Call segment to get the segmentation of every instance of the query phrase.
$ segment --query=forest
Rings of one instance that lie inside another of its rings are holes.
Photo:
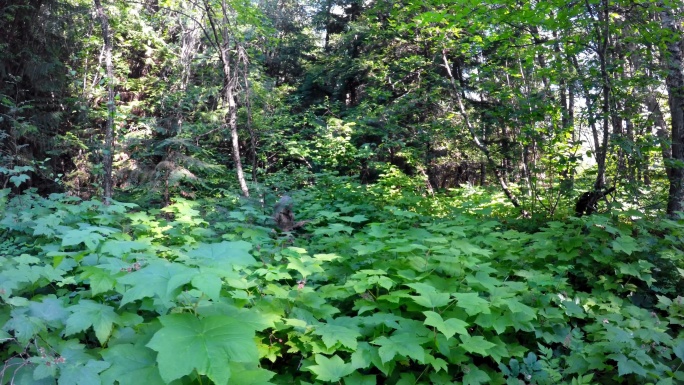
[[[0,385],[315,384],[373,385],[684,384],[684,1],[673,0],[0,0]]]

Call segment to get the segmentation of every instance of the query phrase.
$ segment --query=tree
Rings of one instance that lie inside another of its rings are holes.
[[[103,165],[104,170],[103,183],[103,198],[107,204],[112,197],[113,181],[112,177],[113,147],[113,131],[114,119],[116,112],[116,107],[114,97],[114,71],[112,59],[112,41],[109,26],[109,20],[102,6],[100,0],[94,0],[96,14],[100,21],[104,45],[103,52],[105,61],[107,80],[107,116],[104,133]]]
[[[667,213],[673,215],[679,211],[684,211],[684,74],[684,60],[682,49],[681,8],[673,4],[664,5],[660,15],[663,27],[670,33],[667,39],[665,56],[666,82],[671,119],[671,157],[667,160],[668,174],[670,186],[668,198]]]
[[[237,32],[236,13],[225,0],[221,0],[219,9],[220,18],[216,16],[214,9],[208,0],[204,0],[205,15],[210,24],[212,34],[208,36],[214,48],[218,51],[224,77],[222,93],[223,101],[227,108],[224,122],[230,131],[232,147],[232,154],[238,181],[243,195],[248,198],[249,190],[245,180],[240,151],[240,146],[237,123],[237,116],[238,108],[236,94],[239,82],[243,79],[239,75],[239,65],[248,61],[247,52],[239,39]]]

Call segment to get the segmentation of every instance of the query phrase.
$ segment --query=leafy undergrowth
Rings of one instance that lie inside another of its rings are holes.
[[[7,202],[0,228],[0,351],[2,384],[243,384],[310,384],[331,382],[345,384],[672,384],[684,382],[684,300],[682,294],[684,222],[603,215],[544,224],[536,232],[522,232],[495,220],[455,212],[436,200],[407,196],[378,187],[364,187],[339,180],[296,197],[299,219],[311,219],[302,234],[274,233],[268,214],[255,205],[232,203],[227,199],[197,202],[180,200],[165,209],[144,211],[132,204],[82,201],[62,195],[43,198],[26,193]]]

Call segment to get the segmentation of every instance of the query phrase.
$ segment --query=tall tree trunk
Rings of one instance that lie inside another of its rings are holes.
[[[219,52],[219,56],[222,66],[222,70],[224,77],[223,91],[222,92],[223,101],[228,107],[224,120],[230,132],[232,148],[232,156],[234,161],[237,177],[243,196],[249,197],[249,190],[245,178],[240,154],[238,130],[237,127],[237,104],[235,92],[239,81],[238,62],[235,58],[230,46],[231,42],[235,38],[231,29],[232,27],[229,15],[230,11],[226,0],[221,1],[221,7],[222,19],[220,24],[217,23],[217,19],[208,0],[204,0],[204,7],[206,16],[210,24],[212,35],[207,35],[213,45]]]
[[[249,190],[245,178],[240,154],[238,130],[237,127],[237,105],[234,92],[235,84],[237,80],[231,71],[230,60],[228,51],[228,47],[223,47],[222,52],[225,81],[224,97],[228,107],[228,111],[226,117],[231,136],[232,148],[232,154],[235,166],[237,177],[243,196],[249,197]]]
[[[684,159],[684,77],[682,72],[684,69],[681,43],[681,30],[679,26],[680,22],[674,20],[679,11],[666,8],[661,13],[662,23],[666,30],[673,34],[673,38],[669,39],[667,44],[666,63],[667,74],[666,79],[666,85],[668,93],[668,100],[671,116],[671,162],[666,162],[666,166],[669,170],[668,175],[670,184],[667,209],[668,215],[673,215],[678,211],[684,211],[684,169],[680,164]]]
[[[103,190],[103,197],[106,205],[111,199],[113,186],[112,171],[113,157],[112,153],[113,141],[113,132],[114,118],[116,111],[114,92],[114,72],[112,58],[112,42],[109,29],[108,18],[102,6],[100,0],[94,0],[94,3],[97,16],[100,20],[104,44],[104,54],[107,78],[107,108],[108,112],[107,117],[104,135],[105,139],[103,154],[103,167],[104,171]]]
[[[598,46],[597,54],[599,59],[600,70],[602,83],[602,113],[603,127],[601,148],[597,150],[597,161],[598,167],[597,176],[594,185],[594,189],[598,191],[603,189],[605,182],[606,163],[608,151],[608,140],[610,133],[610,126],[609,122],[610,110],[610,84],[607,66],[609,37],[609,13],[607,0],[602,0],[601,3],[602,8],[599,12],[598,18],[604,31],[601,31],[598,26],[596,30]]]

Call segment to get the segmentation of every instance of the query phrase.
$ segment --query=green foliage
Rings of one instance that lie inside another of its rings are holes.
[[[389,194],[392,185],[361,186],[345,178],[320,175],[317,188],[293,195],[298,218],[310,219],[307,237],[281,236],[271,230],[270,215],[234,200],[195,202],[180,199],[162,211],[143,212],[135,205],[112,202],[109,206],[61,195],[44,198],[26,193],[8,200],[2,222],[0,289],[0,317],[4,367],[1,383],[31,384],[44,382],[108,384],[144,381],[153,384],[174,383],[263,384],[310,383],[434,383],[501,384],[676,383],[682,381],[684,302],[682,298],[684,223],[672,220],[651,221],[635,212],[549,222],[534,232],[522,232],[499,221],[462,213],[450,206],[414,206],[414,195]]]

